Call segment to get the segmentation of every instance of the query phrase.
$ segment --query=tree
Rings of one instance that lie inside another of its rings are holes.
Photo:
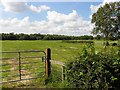
[[[17,40],[17,38],[15,34],[14,33],[10,33],[8,36],[8,39],[11,40]]]
[[[92,19],[91,22],[95,24],[95,26],[92,32],[94,34],[101,34],[107,39],[110,37],[115,37],[119,38],[120,36],[120,2],[116,2],[112,3],[106,4],[102,7],[102,5],[98,10],[97,12],[92,15]]]
[[[95,38],[95,39],[100,40],[101,38],[100,34],[99,36],[98,34]]]
[[[23,36],[24,41],[25,40],[30,40],[30,36],[26,34]]]

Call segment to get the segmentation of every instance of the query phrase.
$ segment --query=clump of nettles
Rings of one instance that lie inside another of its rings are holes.
[[[73,61],[69,62],[66,67],[66,79],[67,83],[66,85],[73,88],[80,88],[81,90],[98,89],[98,90],[105,89],[112,89],[112,90],[116,89],[116,90],[120,88],[120,60],[119,51],[117,52],[113,50],[111,52],[109,48],[108,52],[106,49],[98,53],[96,53],[95,48],[91,45],[85,47],[84,48],[80,56],[76,58],[73,59]]]

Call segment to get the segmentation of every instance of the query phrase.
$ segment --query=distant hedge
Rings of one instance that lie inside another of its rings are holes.
[[[72,43],[87,43],[94,44],[94,41],[90,40],[78,40],[80,41],[76,40],[64,40],[61,42]]]

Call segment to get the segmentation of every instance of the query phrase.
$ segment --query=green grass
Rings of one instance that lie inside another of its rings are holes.
[[[2,51],[11,51],[26,50],[41,50],[45,51],[47,47],[48,48],[51,48],[52,52],[52,60],[56,60],[66,62],[66,60],[69,60],[70,58],[75,56],[81,52],[83,47],[84,47],[84,44],[80,43],[67,43],[60,41],[42,41],[38,40],[40,41],[1,41],[2,43]],[[101,50],[99,49],[103,48],[103,41],[95,41],[95,47],[97,50]],[[16,57],[17,57],[17,55],[13,55]]]
[[[83,47],[84,47],[84,44],[80,43],[68,43],[60,41],[40,41],[42,40],[36,41],[38,40],[32,41],[19,41],[15,40],[17,41],[1,41],[2,43],[2,51],[11,51],[26,50],[41,50],[45,51],[47,47],[48,48],[51,48],[52,52],[52,60],[54,60],[66,62],[66,60],[69,60],[70,58],[75,56],[81,52]],[[94,41],[95,43],[95,47],[97,51],[98,49],[98,51],[102,49],[103,47],[103,42],[105,41]],[[17,57],[16,53],[15,55],[10,55],[13,56]],[[115,40],[114,42],[116,42]]]
[[[48,40],[50,41],[38,40],[40,41],[34,40],[28,41],[22,40],[24,41],[20,40],[22,41],[15,40],[17,41],[11,41],[7,40],[5,41],[0,41],[2,44],[2,51],[11,51],[28,50],[41,50],[46,51],[47,48],[51,48],[51,59],[54,60],[58,61],[65,62],[65,63],[71,60],[75,57],[80,54],[82,50],[85,45],[84,43],[70,43],[59,41],[52,41]],[[94,41],[95,48],[97,52],[101,51],[103,48],[103,42],[105,41]],[[25,53],[21,54],[22,57],[29,56],[35,56],[33,55],[38,56],[43,56],[43,54],[35,53],[37,54],[33,53],[35,54],[28,54],[30,53],[24,54]],[[17,58],[18,56],[18,54],[3,54],[3,57],[12,57]],[[30,81],[29,85],[26,87],[36,87],[37,85],[32,82],[41,82],[38,80],[39,81],[32,80],[34,81]],[[31,62],[31,63],[35,61],[41,62],[41,59],[33,60],[35,59],[28,59],[30,60],[26,59],[28,60],[22,60],[22,62]],[[37,63],[39,64],[33,65],[26,65],[22,67],[28,68],[31,67],[29,68],[34,68],[34,66],[38,67],[39,65],[40,67],[41,63]],[[15,84],[13,84],[12,87],[22,87],[20,86],[25,87],[26,85],[25,83],[24,85],[21,83],[17,85]],[[54,86],[58,83],[54,82],[56,83],[50,84],[49,83],[48,87],[56,87]],[[43,71],[43,69],[38,69],[40,70],[36,69],[38,70],[33,70],[29,71],[34,73],[36,71]],[[53,74],[57,75],[59,74],[55,74],[56,73],[58,72],[54,70],[52,71],[55,73]],[[45,87],[42,82],[42,86],[39,85],[37,86],[41,87]],[[3,67],[3,69],[8,69],[9,67]],[[118,41],[110,41],[110,43],[116,42]],[[9,88],[12,85],[7,84]],[[8,62],[4,62],[2,63],[6,63]],[[5,74],[5,75],[9,75],[7,74],[9,73]],[[56,80],[55,78],[53,81]],[[15,68],[18,69],[18,67]],[[115,49],[117,49],[116,47]],[[13,66],[9,66],[11,67]],[[55,69],[57,69],[56,67]],[[18,63],[18,60],[17,61]],[[52,86],[49,86],[50,85]]]
[[[78,44],[68,43],[64,43],[61,41],[2,41],[2,51],[11,51],[26,50],[41,50],[45,51],[47,47],[48,48],[51,48],[52,52],[52,60],[65,61],[71,56],[73,56],[79,53],[81,50],[83,46],[83,44]]]

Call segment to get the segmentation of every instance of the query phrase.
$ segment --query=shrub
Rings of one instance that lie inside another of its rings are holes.
[[[120,87],[119,82],[120,84],[120,57],[117,52],[116,54],[114,51],[108,52],[107,51],[107,50],[97,53],[95,53],[95,50],[93,46],[89,46],[88,48],[84,48],[82,54],[78,57],[74,59],[70,62],[67,64],[66,71],[66,79],[68,83],[66,84],[70,87],[79,88],[82,90],[91,90],[96,89],[100,90],[113,89],[111,90],[119,89]]]
[[[80,41],[74,40],[64,40],[61,42],[72,43],[85,43],[94,44],[94,41],[90,40],[78,40]]]
[[[112,43],[112,46],[117,46],[117,43]]]

